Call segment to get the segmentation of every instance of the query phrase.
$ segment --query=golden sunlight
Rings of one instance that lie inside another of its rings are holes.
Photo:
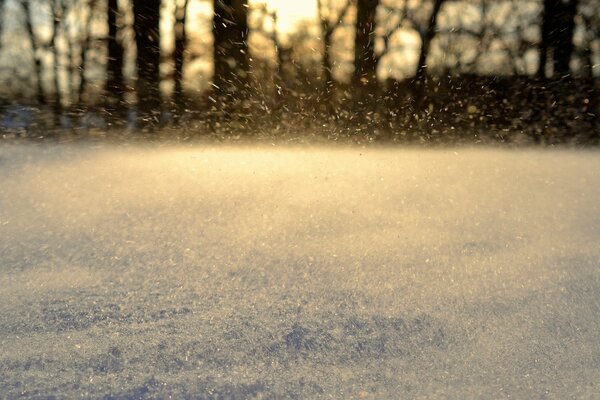
[[[264,1],[256,0],[252,3],[266,3],[271,8],[277,11],[278,17],[278,31],[286,33],[292,31],[297,24],[303,20],[310,19],[315,19],[317,16],[316,0],[310,1],[277,0],[268,0]]]

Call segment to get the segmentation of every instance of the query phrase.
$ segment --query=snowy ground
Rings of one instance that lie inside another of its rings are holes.
[[[0,150],[0,397],[54,397],[133,398],[145,397],[232,398],[600,398],[600,152],[561,150],[299,148],[101,146],[1,145]]]

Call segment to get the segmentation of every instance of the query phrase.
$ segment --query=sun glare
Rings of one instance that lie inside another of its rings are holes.
[[[316,0],[310,1],[270,0],[249,0],[250,6],[266,5],[269,10],[276,11],[278,20],[277,27],[277,31],[284,34],[289,34],[303,21],[310,20],[314,21],[317,17],[317,13]],[[190,32],[196,32],[203,29],[203,20],[212,13],[212,7],[210,3],[202,1],[191,1],[189,11],[190,17],[189,22]],[[165,26],[172,24],[172,21],[168,21]]]
[[[317,14],[316,1],[273,0],[268,0],[264,1],[260,0],[253,0],[252,3],[255,4],[266,3],[270,9],[277,10],[278,20],[278,30],[285,33],[292,31],[297,24],[304,20],[311,20],[316,18]]]

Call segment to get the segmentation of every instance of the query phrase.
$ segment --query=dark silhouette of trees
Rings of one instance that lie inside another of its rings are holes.
[[[376,139],[398,128],[395,138],[416,138],[412,131],[455,134],[465,129],[480,130],[489,123],[496,132],[529,131],[533,140],[549,144],[564,132],[598,132],[599,102],[597,60],[600,54],[600,17],[598,0],[317,0],[318,15],[279,31],[277,23],[284,19],[272,5],[254,0],[213,0],[214,13],[197,10],[190,0],[17,0],[0,0],[0,22],[3,10],[25,16],[19,26],[4,18],[4,46],[1,73],[13,75],[0,90],[1,104],[38,101],[42,125],[81,126],[124,123],[128,114],[126,82],[136,82],[137,112],[141,129],[168,121],[169,113],[162,114],[160,62],[172,62],[173,96],[170,103],[174,124],[224,129],[268,125],[283,133],[289,131],[288,123],[325,130],[327,134],[373,132]],[[161,6],[173,22],[173,46],[160,47]],[[191,13],[197,13],[205,23],[194,33]],[[207,102],[211,106],[207,113],[193,113],[193,105]],[[204,37],[212,30],[214,46]],[[20,44],[25,44],[26,53],[18,54]],[[215,70],[210,81],[210,62]],[[163,59],[161,52],[173,51]],[[105,107],[106,113],[94,112]]]
[[[538,74],[541,78],[547,77],[548,64],[550,61],[553,68],[553,76],[562,77],[570,75],[570,63],[572,58],[574,47],[573,39],[575,28],[575,19],[579,1],[577,0],[544,0],[543,6],[542,27],[541,31],[542,35],[540,43],[540,60]]]
[[[107,112],[111,120],[117,120],[123,107],[124,83],[123,69],[124,59],[124,52],[123,47],[118,38],[120,29],[119,25],[120,13],[118,0],[108,0],[107,9],[107,23],[108,27],[107,48],[108,52],[107,67],[107,74],[105,84],[105,95]]]
[[[354,69],[354,83],[360,92],[362,87],[366,93],[373,95],[377,88],[377,75],[378,57],[375,51],[376,35],[376,17],[379,0],[357,0],[357,14],[355,44]]]
[[[422,102],[424,98],[426,88],[427,68],[428,70],[427,59],[430,52],[431,44],[436,34],[438,17],[442,6],[445,2],[445,0],[434,0],[432,9],[422,42],[418,60],[414,83],[415,85],[415,102],[419,108],[422,106]]]
[[[248,7],[247,0],[214,0],[213,34],[214,40],[214,47],[213,54],[214,60],[213,93],[225,106],[241,101],[246,97],[249,87],[249,62],[248,35],[249,31],[248,22]]]
[[[160,41],[160,20],[161,0],[133,0],[134,24],[135,39],[137,51],[136,61],[137,69],[137,104],[140,121],[142,126],[150,126],[159,122],[159,115],[161,107],[160,80],[160,62],[161,58]]]

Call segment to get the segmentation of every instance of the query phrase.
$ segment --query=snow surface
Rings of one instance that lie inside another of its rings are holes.
[[[9,145],[0,145],[0,397],[189,398],[600,398],[600,153],[595,151],[555,150],[334,148],[225,146]]]

